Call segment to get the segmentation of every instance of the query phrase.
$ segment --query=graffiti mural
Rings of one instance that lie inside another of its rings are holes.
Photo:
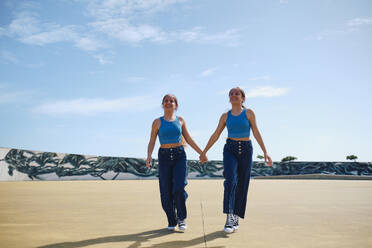
[[[122,179],[157,178],[157,160],[153,161],[151,168],[146,168],[144,159],[119,157],[91,156],[85,156],[77,154],[61,154],[49,152],[36,152],[27,150],[13,149],[8,149],[5,155],[0,161],[0,167],[7,166],[7,176],[12,177],[15,172],[23,174],[32,180],[59,180],[79,178],[80,179],[96,179],[109,180]],[[295,175],[317,174],[334,175],[349,175],[372,176],[372,163],[346,162],[274,162],[273,167],[268,167],[262,162],[253,162],[251,177],[262,176]],[[196,160],[187,160],[189,178],[222,178],[223,165],[222,161],[211,161],[203,165]],[[4,174],[0,176],[4,179]],[[5,170],[1,170],[3,174]]]

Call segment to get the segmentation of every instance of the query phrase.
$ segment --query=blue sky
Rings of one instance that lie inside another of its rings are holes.
[[[77,0],[58,0],[54,1],[0,1],[0,147],[19,148],[46,151],[145,158],[152,120],[162,115],[161,99],[167,92],[177,95],[180,106],[177,114],[184,117],[192,137],[203,148],[216,127],[221,114],[229,109],[227,90],[236,86],[242,87],[248,96],[245,105],[256,113],[258,125],[269,153],[275,162],[288,155],[296,156],[299,161],[345,161],[346,155],[355,154],[362,161],[372,161],[372,131],[371,99],[372,85],[372,5],[370,1],[329,0],[311,1],[274,0],[270,1],[154,0],[121,0],[99,1]],[[222,150],[227,134],[226,130],[208,154],[209,159],[222,159]],[[188,158],[194,159],[199,156],[189,146],[187,150]],[[254,157],[263,153],[254,141]],[[158,140],[152,157],[157,157]]]

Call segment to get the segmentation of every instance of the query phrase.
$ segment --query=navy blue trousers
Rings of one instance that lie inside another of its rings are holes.
[[[224,147],[223,156],[224,169],[223,173],[224,179],[224,192],[223,209],[223,213],[232,213],[237,215],[242,218],[244,218],[246,206],[248,190],[250,180],[252,161],[253,150],[251,141],[235,141],[228,138]]]
[[[159,182],[161,201],[162,207],[166,214],[169,226],[176,226],[178,220],[182,220],[187,217],[186,200],[188,196],[185,190],[185,186],[187,185],[187,172],[186,155],[183,146],[180,146],[175,148],[160,148],[158,154],[158,166]]]

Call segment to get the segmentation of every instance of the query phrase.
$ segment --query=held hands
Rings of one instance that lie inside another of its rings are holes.
[[[201,164],[205,164],[203,163],[208,162],[208,159],[205,153],[203,153],[205,152],[201,153],[199,157],[200,161]]]
[[[151,167],[152,157],[148,157],[146,160],[146,167],[149,168]]]
[[[265,162],[266,164],[267,162],[268,166],[272,166],[272,161],[271,157],[267,154],[265,152],[264,156]]]

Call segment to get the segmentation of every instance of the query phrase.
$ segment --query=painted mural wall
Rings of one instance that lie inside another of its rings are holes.
[[[44,180],[113,180],[136,179],[148,179],[157,177],[157,160],[154,160],[151,168],[146,168],[144,159],[121,157],[93,156],[47,152],[41,152],[26,150],[0,148],[0,181]],[[295,175],[317,174],[330,175],[337,175],[372,176],[372,163],[348,162],[274,162],[273,167],[267,167],[264,162],[256,161],[253,164],[251,177],[264,176]],[[196,160],[188,160],[188,178],[222,178],[223,165],[222,161],[211,161],[203,165]]]

